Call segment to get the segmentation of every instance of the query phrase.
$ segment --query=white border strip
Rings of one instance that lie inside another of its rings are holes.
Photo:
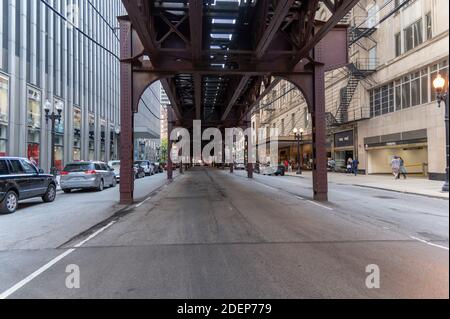
[[[69,255],[85,244],[89,241],[96,237],[101,233],[112,226],[117,221],[112,221],[107,225],[97,231],[84,240],[74,246],[76,248],[69,249],[52,260],[28,276],[4,292],[0,294],[0,301],[7,298],[20,289],[37,277],[46,271],[60,261]]]
[[[448,251],[449,249],[449,247],[447,247],[440,245],[435,244],[422,239],[416,237],[410,236],[410,238],[411,238],[422,243],[435,247],[443,249]]]

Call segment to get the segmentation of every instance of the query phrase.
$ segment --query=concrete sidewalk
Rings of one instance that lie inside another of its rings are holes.
[[[433,181],[424,177],[410,176],[406,179],[396,180],[390,175],[362,175],[354,176],[353,174],[337,173],[328,173],[330,183],[332,183],[372,188],[398,192],[447,199],[449,198],[449,193],[443,193],[441,190],[443,185],[443,181]],[[305,171],[302,175],[298,175],[295,173],[285,173],[289,176],[293,176],[308,179],[312,179],[312,173],[309,171]]]

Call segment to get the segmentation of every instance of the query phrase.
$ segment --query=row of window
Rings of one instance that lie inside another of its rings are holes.
[[[68,99],[67,94],[73,93],[74,103],[78,105],[88,104],[91,112],[98,111],[101,117],[107,117],[112,120],[117,120],[119,116],[119,64],[116,58],[101,47],[104,47],[113,52],[119,52],[119,43],[118,38],[110,28],[117,26],[116,16],[120,15],[122,8],[120,0],[102,2],[98,1],[60,0],[54,2],[53,7],[59,14],[54,13],[43,1],[31,0],[21,1],[0,0],[0,10],[2,14],[2,27],[0,39],[2,50],[0,54],[0,67],[4,72],[8,72],[8,54],[12,53],[26,61],[26,82],[39,87],[47,87],[52,94]],[[73,23],[86,34],[102,46],[100,46],[77,30],[73,25],[66,23],[60,14]],[[8,48],[11,41],[15,41],[15,47]],[[98,110],[93,109],[93,105],[98,105]],[[15,30],[11,32],[12,25]],[[63,90],[66,85],[68,90]]]
[[[29,87],[27,91],[27,157],[39,164],[41,155],[40,150],[41,141],[42,119],[42,101],[40,91],[33,88]],[[7,156],[8,107],[9,103],[8,96],[9,84],[7,78],[0,76],[0,156]],[[64,113],[64,108],[63,106],[63,116],[60,121],[55,121],[55,165],[58,169],[62,169],[64,162],[64,136],[65,132]],[[73,160],[81,160],[81,134],[82,112],[80,108],[75,107],[73,113],[73,134],[74,138],[73,149]],[[89,149],[88,160],[95,160],[95,116],[89,113]],[[101,119],[100,130],[101,137],[100,144],[100,160],[106,161],[106,121]],[[110,128],[111,137],[110,158],[116,158],[117,151],[115,145],[114,128]],[[53,103],[60,103],[64,106],[64,102],[56,97]]]
[[[424,42],[424,37],[427,41],[431,39],[433,35],[432,30],[432,20],[431,13],[428,13],[425,17],[425,26],[422,18],[417,21],[406,28],[401,32],[395,34],[395,50],[396,58],[406,52],[410,51]]]
[[[445,60],[420,70],[406,75],[396,80],[370,91],[370,116],[374,117],[408,108],[422,104],[425,104],[435,100],[437,94],[431,84],[439,72],[444,78],[448,78],[448,59]]]

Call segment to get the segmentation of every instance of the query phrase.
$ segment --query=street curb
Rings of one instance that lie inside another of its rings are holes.
[[[449,200],[449,198],[444,196],[431,195],[419,193],[404,191],[397,190],[379,187],[373,186],[364,185],[356,184],[345,184],[338,182],[328,182],[337,185],[341,185],[343,186],[348,185],[358,187],[374,189],[379,190],[388,191],[403,194],[420,196],[430,198],[446,200]],[[286,176],[299,178],[306,179],[305,177],[294,175],[286,175]]]
[[[387,191],[403,194],[420,196],[430,198],[445,200],[449,200],[450,199],[442,196],[431,195],[418,193],[404,191],[389,189],[379,187],[363,185],[354,184],[350,184],[348,185],[359,187],[373,189]]]

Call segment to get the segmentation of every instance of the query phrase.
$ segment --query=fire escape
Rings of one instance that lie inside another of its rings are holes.
[[[351,62],[343,69],[334,76],[333,81],[339,77],[347,79],[347,84],[337,92],[337,96],[332,97],[334,105],[326,115],[328,128],[336,127],[345,124],[369,118],[370,114],[369,106],[361,105],[350,110],[351,103],[355,100],[355,94],[361,83],[373,86],[375,83],[371,76],[376,70],[378,63],[376,56],[372,56],[372,50],[376,50],[377,42],[372,36],[377,30],[376,26],[367,27],[371,24],[366,17],[355,17],[347,19],[347,23],[350,24],[348,39],[349,45],[349,51],[358,51],[358,54],[350,58]]]

